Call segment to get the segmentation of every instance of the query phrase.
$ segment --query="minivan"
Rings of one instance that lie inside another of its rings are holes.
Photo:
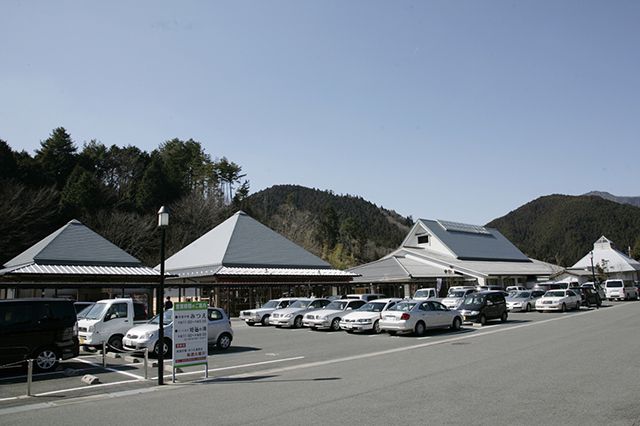
[[[20,299],[0,300],[0,365],[4,365],[34,358],[34,367],[41,371],[52,370],[57,364],[60,359],[64,360],[79,356],[78,326],[75,309],[72,300],[46,298],[35,298],[31,299]]]
[[[605,291],[605,295],[607,299],[612,300],[616,299],[623,300],[629,300],[631,299],[638,300],[639,296],[638,289],[634,286],[632,281],[625,281],[618,279],[611,279],[605,281],[603,286]]]
[[[483,292],[473,293],[466,296],[462,303],[458,306],[457,310],[461,313],[463,321],[468,322],[476,322],[484,326],[488,320],[499,319],[503,322],[507,321],[508,316],[505,298],[503,293],[499,291],[481,291]]]

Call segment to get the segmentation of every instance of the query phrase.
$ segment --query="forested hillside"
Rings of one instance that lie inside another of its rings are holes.
[[[551,195],[539,198],[524,205],[503,217],[494,220],[486,226],[495,227],[530,257],[564,266],[570,266],[591,250],[594,242],[603,234],[615,243],[619,250],[627,253],[628,247],[632,247],[632,255],[637,258],[640,254],[640,208],[609,201],[597,196],[579,196]]]
[[[61,127],[53,130],[33,156],[25,151],[15,152],[6,141],[0,140],[0,259],[3,264],[71,219],[76,218],[147,264],[154,265],[159,261],[159,238],[156,226],[156,213],[161,205],[167,205],[171,211],[167,250],[170,255],[225,219],[236,209],[235,205],[249,193],[249,184],[242,173],[242,168],[224,157],[212,159],[197,141],[172,139],[160,144],[158,148],[148,153],[134,146],[121,147],[114,145],[108,147],[97,141],[86,143],[79,150],[66,129]]]
[[[244,209],[253,217],[307,249],[329,261],[336,267],[347,267],[375,260],[398,247],[412,224],[412,219],[400,216],[396,212],[379,207],[359,197],[347,195],[336,195],[332,192],[291,185],[277,185],[249,196],[242,204]]]

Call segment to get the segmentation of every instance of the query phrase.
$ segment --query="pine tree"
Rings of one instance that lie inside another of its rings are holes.
[[[70,136],[62,126],[53,130],[49,138],[41,143],[41,149],[36,151],[35,159],[40,165],[45,175],[51,183],[55,184],[58,189],[62,189],[64,186],[68,177],[74,169],[76,162],[76,148]]]

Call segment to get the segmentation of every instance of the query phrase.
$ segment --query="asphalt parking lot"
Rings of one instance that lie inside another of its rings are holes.
[[[582,308],[581,310],[562,313],[510,313],[507,323],[491,322],[483,327],[466,323],[459,332],[447,330],[431,330],[421,337],[409,335],[391,336],[387,334],[349,334],[345,332],[313,331],[306,329],[291,329],[255,326],[250,328],[237,318],[232,321],[235,336],[231,348],[224,352],[210,347],[209,366],[209,377],[222,379],[272,368],[294,368],[306,365],[320,365],[350,359],[366,361],[368,357],[419,348],[442,343],[465,344],[465,340],[516,327],[523,327],[537,323],[554,321],[558,319],[578,315],[590,315],[595,309]],[[24,369],[10,369],[0,370],[0,408],[17,407],[25,404],[59,402],[63,400],[107,393],[133,391],[154,387],[157,382],[157,369],[154,358],[149,359],[147,376],[145,380],[144,360],[142,356],[106,357],[107,367],[102,367],[102,354],[82,352],[80,357],[62,362],[57,371],[43,374],[34,374],[30,397],[26,397],[27,381]],[[176,374],[177,383],[188,383],[204,379],[204,366],[186,368]],[[82,383],[80,377],[88,373],[99,378],[100,384],[90,386]],[[165,383],[171,383],[170,366],[165,373]],[[620,303],[608,302],[600,309],[607,309]]]

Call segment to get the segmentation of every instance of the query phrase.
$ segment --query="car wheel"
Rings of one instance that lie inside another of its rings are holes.
[[[421,336],[424,335],[425,331],[426,328],[424,323],[421,321],[419,321],[416,325],[414,331],[417,336]]]
[[[459,331],[461,328],[462,321],[461,321],[460,317],[455,317],[453,320],[453,322],[451,328],[456,331]]]
[[[331,330],[334,331],[339,331],[340,329],[340,324],[339,326],[340,321],[340,318],[336,318],[332,320],[331,325]]]
[[[226,350],[230,347],[232,339],[231,335],[227,333],[222,333],[218,338],[216,344],[217,348],[222,350]]]
[[[482,326],[486,325],[487,320],[485,315],[483,313],[481,316],[480,314],[479,321],[480,325]]]
[[[303,320],[302,316],[295,317],[293,326],[294,328],[298,328],[302,327],[302,320]]]
[[[256,324],[255,323],[251,322],[246,322],[247,325],[252,327]]]
[[[500,319],[503,323],[507,321],[508,317],[508,316],[507,312],[503,312],[503,314],[502,314]]]
[[[264,326],[268,326],[269,324],[269,315],[265,315],[261,320],[261,325]]]
[[[169,358],[171,355],[171,340],[167,338],[165,338],[162,350],[163,352],[163,357],[165,357]],[[158,356],[160,352],[160,342],[156,342],[153,349],[153,355],[157,357],[159,357]]]
[[[123,336],[121,335],[114,335],[109,338],[108,343],[107,351],[112,350],[114,350],[118,352],[123,350],[123,344],[122,340]]]
[[[561,307],[561,312],[564,312],[562,313],[566,312],[566,305],[564,302]]]
[[[531,306],[532,305],[528,304],[527,303],[525,311],[528,312],[532,311],[531,310]]]
[[[34,356],[34,364],[35,368],[39,371],[49,371],[53,369],[57,365],[58,361],[58,357],[55,351],[51,348],[43,348],[36,352]]]
[[[380,327],[379,322],[380,321],[376,320],[373,325],[372,329],[375,334],[379,334],[381,331]]]

